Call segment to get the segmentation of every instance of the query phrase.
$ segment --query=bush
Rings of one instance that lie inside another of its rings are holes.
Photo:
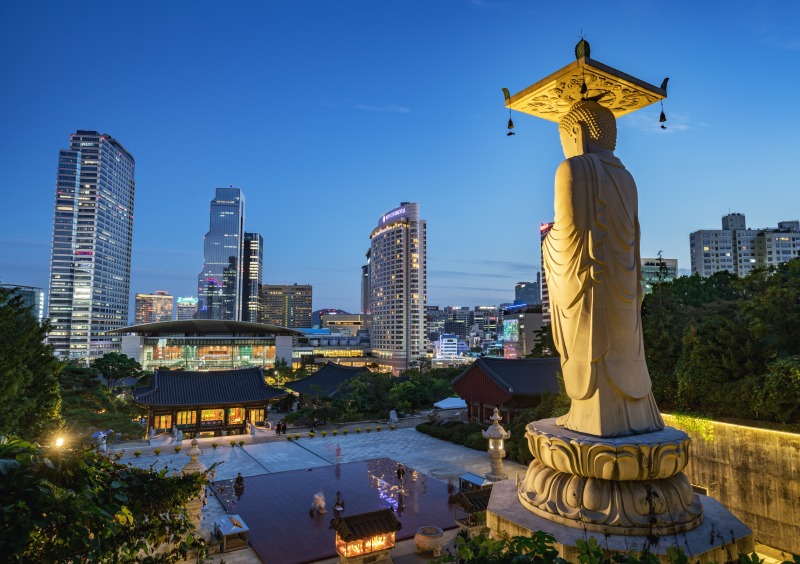
[[[287,437],[286,437],[288,441],[292,441],[292,439],[293,441],[292,436],[288,436],[287,434]]]
[[[134,452],[134,456],[137,458],[141,456],[142,452],[141,450],[137,450],[135,451]]]
[[[309,438],[313,438],[315,437],[315,433],[313,431],[308,433],[309,437]]]
[[[239,442],[238,440],[238,444],[240,448],[243,448],[245,444],[245,442],[244,440],[240,440]]]
[[[342,432],[343,435],[347,435],[349,431],[346,429],[345,428]]]
[[[375,430],[377,431],[375,432],[377,432],[381,431],[381,427],[379,426],[377,426]]]
[[[365,429],[367,433],[370,433],[372,429],[370,427],[366,427],[366,429]]]
[[[295,440],[299,440],[300,438],[300,434],[296,434],[294,435],[295,439]]]
[[[235,440],[231,440],[230,442],[230,446],[233,447],[237,446],[236,445],[236,441]]]
[[[358,434],[360,434],[361,430],[361,428],[356,428],[355,431]]]
[[[213,449],[217,449],[218,445],[218,443],[216,442],[212,442],[212,447]]]
[[[397,426],[395,425],[390,425],[390,430],[396,430]]]
[[[338,435],[338,431],[336,430],[334,430],[330,433],[332,433],[332,436],[336,436]]]
[[[321,433],[322,437],[326,437],[327,435],[327,431],[324,431],[324,429]]]
[[[174,452],[177,454],[178,453],[182,450],[182,447],[180,445],[176,445],[174,448]]]
[[[162,449],[161,448],[157,448],[153,451],[155,456],[157,456],[161,453]]]

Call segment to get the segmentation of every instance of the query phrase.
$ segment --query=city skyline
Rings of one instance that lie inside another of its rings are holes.
[[[263,235],[265,284],[313,284],[315,309],[331,307],[359,313],[363,234],[375,223],[375,210],[389,209],[399,201],[419,201],[428,222],[428,303],[445,306],[512,302],[516,282],[534,280],[539,266],[538,225],[551,220],[553,175],[562,156],[555,125],[514,114],[516,136],[506,137],[502,86],[515,92],[573,61],[572,50],[582,32],[591,44],[593,58],[656,85],[670,75],[666,130],[658,128],[658,104],[619,120],[618,153],[634,174],[639,188],[643,255],[676,258],[683,272],[689,267],[689,233],[716,227],[727,212],[745,213],[752,227],[765,227],[800,218],[800,193],[789,170],[798,120],[784,103],[800,79],[788,72],[776,83],[776,72],[793,66],[800,39],[793,23],[800,19],[799,5],[770,2],[697,5],[682,2],[624,3],[610,11],[607,6],[540,7],[518,2],[353,3],[342,6],[318,2],[221,5],[205,2],[161,6],[157,18],[149,10],[114,5],[98,10],[93,2],[72,6],[40,2],[5,4],[0,8],[3,49],[0,70],[18,85],[1,93],[4,122],[16,133],[0,140],[4,157],[3,192],[15,213],[0,228],[0,282],[47,288],[55,161],[65,136],[79,128],[110,132],[136,156],[137,211],[134,224],[131,290],[136,293],[162,287],[175,296],[195,296],[211,190],[218,186],[238,186],[248,195],[247,230]],[[62,61],[65,46],[93,54],[91,82]],[[97,35],[73,33],[78,28],[112,31],[114,49],[96,49]],[[94,88],[95,97],[64,94]]]

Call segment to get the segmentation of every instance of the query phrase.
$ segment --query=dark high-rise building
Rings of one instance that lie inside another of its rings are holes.
[[[263,284],[260,291],[262,311],[261,322],[272,325],[289,328],[312,328],[312,285],[273,285]]]
[[[515,295],[514,304],[539,305],[541,302],[539,287],[538,282],[518,282],[515,287]]]
[[[241,274],[242,262],[244,215],[244,196],[239,188],[218,188],[210,208],[210,227],[204,239],[204,267],[198,278],[198,307],[196,318],[201,319],[241,320],[242,275]]]
[[[51,324],[48,340],[57,356],[66,359],[93,359],[120,348],[121,336],[108,334],[110,330],[122,328],[128,324],[130,293],[130,274],[134,205],[134,158],[121,144],[109,135],[87,130],[79,130],[71,136],[69,149],[60,150],[56,186],[52,250],[51,255],[48,314]]]
[[[259,291],[263,274],[263,240],[259,233],[244,233],[242,299],[241,308],[242,314],[240,318],[244,321],[257,322],[259,317],[260,303]]]
[[[11,297],[19,296],[22,299],[23,305],[31,310],[40,322],[44,319],[44,293],[43,289],[38,287],[24,286],[9,284],[0,284],[0,288],[9,292]]]
[[[166,321],[171,321],[173,316],[173,306],[174,298],[166,291],[157,291],[152,294],[142,294],[140,293],[135,295],[135,307],[134,320],[136,324],[156,323]]]
[[[420,218],[419,203],[402,202],[399,207],[382,215],[370,235],[369,289],[370,293],[370,338],[373,353],[379,364],[396,373],[408,368],[410,363],[417,362],[427,349],[426,330],[426,222]]]

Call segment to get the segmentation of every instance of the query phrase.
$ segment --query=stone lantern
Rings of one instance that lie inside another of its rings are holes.
[[[194,498],[187,502],[186,507],[186,515],[199,532],[202,518],[202,511],[205,501],[205,489],[204,487],[199,496]],[[190,460],[181,470],[181,474],[201,473],[206,471],[206,466],[197,459],[202,452],[198,445],[197,439],[193,439],[191,443],[191,448],[189,452]]]
[[[504,447],[504,440],[510,438],[510,432],[505,431],[499,422],[502,418],[497,407],[495,407],[494,414],[489,418],[494,422],[487,430],[482,433],[483,437],[489,440],[488,456],[490,457],[491,471],[484,476],[491,481],[499,481],[507,479],[508,475],[503,472],[503,459],[506,454]]]

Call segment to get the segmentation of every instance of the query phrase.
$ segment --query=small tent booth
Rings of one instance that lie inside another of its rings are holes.
[[[487,508],[491,494],[492,488],[491,483],[489,486],[466,492],[460,492],[450,496],[449,501],[456,509],[455,519],[456,523],[461,531],[466,531],[471,538],[481,533],[486,526],[485,512]]]
[[[134,390],[134,402],[148,410],[148,427],[156,433],[176,428],[188,438],[203,436],[220,436],[247,433],[249,425],[267,419],[269,402],[286,396],[284,391],[267,385],[260,367],[247,369],[205,372],[172,371],[156,370],[150,387]]]
[[[221,551],[226,552],[246,548],[248,544],[249,529],[239,515],[226,515],[215,520],[214,525],[216,535],[222,544]]]
[[[342,563],[357,564],[391,562],[390,552],[394,548],[396,531],[402,528],[392,509],[388,508],[381,510],[333,519],[330,524],[330,528],[336,532],[336,551],[340,555]]]

